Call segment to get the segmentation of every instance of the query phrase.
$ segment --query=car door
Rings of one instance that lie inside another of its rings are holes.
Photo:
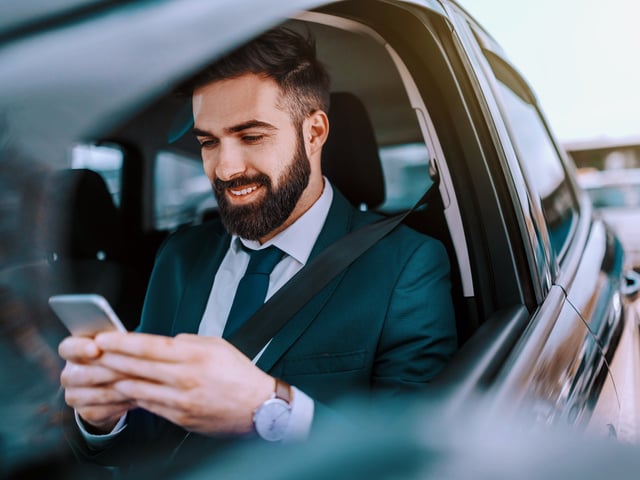
[[[388,2],[371,2],[366,10],[356,3],[346,2],[322,10],[355,18],[379,31],[401,59],[416,89],[412,107],[429,120],[426,131],[436,139],[435,162],[450,176],[440,190],[444,198],[454,199],[461,221],[460,230],[449,224],[453,237],[462,235],[466,238],[469,273],[462,278],[471,278],[471,287],[464,290],[474,322],[471,336],[442,377],[456,405],[479,390],[490,391],[493,407],[503,412],[505,408],[546,423],[587,423],[608,372],[607,362],[615,350],[622,325],[619,293],[621,264],[619,245],[602,224],[592,221],[590,206],[574,183],[573,168],[558,147],[527,84],[504,57],[499,47],[457,7],[451,4]],[[396,25],[404,26],[400,34]]]
[[[448,13],[440,4],[415,5],[404,2],[369,2],[366,9],[358,2],[344,2],[321,8],[323,13],[347,18],[375,31],[395,59],[402,76],[431,156],[441,175],[440,192],[451,237],[462,282],[462,295],[467,307],[459,321],[465,325],[458,330],[469,334],[461,338],[464,347],[442,379],[449,386],[455,385],[458,398],[481,388],[487,389],[504,368],[505,360],[539,311],[543,300],[550,299],[540,315],[555,320],[564,304],[564,291],[559,287],[551,289],[553,261],[542,236],[547,231],[535,228],[533,208],[520,169],[512,171],[504,152],[505,147],[496,131],[496,125],[478,82],[478,77],[455,32]],[[520,181],[514,181],[512,174],[519,175]]]
[[[531,412],[538,420],[586,424],[598,398],[623,326],[620,291],[622,274],[622,254],[619,243],[601,222],[592,220],[591,207],[583,193],[576,188],[573,167],[558,147],[541,113],[535,97],[524,81],[504,57],[497,46],[484,32],[464,18],[455,14],[457,26],[475,64],[475,71],[488,105],[491,117],[488,121],[495,122],[498,138],[514,181],[524,188],[519,198],[527,227],[522,236],[530,253],[531,268],[538,285],[536,292],[538,306],[534,311],[528,328],[510,356],[494,386],[508,404],[516,398],[533,405]]]

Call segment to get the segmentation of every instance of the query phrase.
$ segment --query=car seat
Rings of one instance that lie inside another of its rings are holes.
[[[374,209],[382,204],[385,198],[385,183],[377,143],[372,125],[365,107],[354,94],[347,92],[336,92],[331,94],[329,114],[330,132],[322,152],[322,171],[337,189],[357,208]]]
[[[146,276],[125,262],[126,239],[120,216],[105,182],[97,172],[86,169],[65,169],[49,173],[42,181],[38,204],[28,209],[32,217],[23,219],[23,235],[28,238],[31,250],[30,263],[17,270],[13,283],[16,291],[29,307],[34,321],[42,320],[48,310],[47,301],[49,296],[56,294],[77,293],[96,293],[106,297],[127,328],[132,329],[138,324],[146,287]]]

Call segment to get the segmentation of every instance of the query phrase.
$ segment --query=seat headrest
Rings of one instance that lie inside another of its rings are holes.
[[[68,169],[53,172],[47,180],[45,189],[45,230],[47,249],[60,257],[79,259],[112,258],[118,256],[121,252],[122,231],[120,227],[120,217],[104,179],[97,172],[87,169]]]
[[[341,191],[352,204],[357,207],[364,203],[370,210],[377,207],[385,201],[385,189],[384,178],[377,143],[372,125],[367,112],[361,101],[353,94],[346,92],[336,92],[331,94],[331,101],[328,115],[330,126],[330,132],[322,152],[322,171],[337,189]]]

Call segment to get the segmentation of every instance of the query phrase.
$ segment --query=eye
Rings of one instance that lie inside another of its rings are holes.
[[[208,139],[204,140],[199,140],[199,142],[201,149],[210,148],[215,147],[220,142],[216,139]]]
[[[257,143],[261,141],[264,137],[264,135],[258,135],[244,135],[242,136],[242,140],[247,143]]]

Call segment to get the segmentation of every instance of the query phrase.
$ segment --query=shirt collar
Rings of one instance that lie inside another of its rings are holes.
[[[322,194],[312,206],[291,225],[268,241],[261,245],[258,241],[249,240],[232,235],[231,247],[237,253],[241,248],[239,241],[248,248],[256,250],[265,248],[274,245],[303,265],[306,264],[328,214],[333,198],[333,190],[328,178],[324,177],[324,186]]]

